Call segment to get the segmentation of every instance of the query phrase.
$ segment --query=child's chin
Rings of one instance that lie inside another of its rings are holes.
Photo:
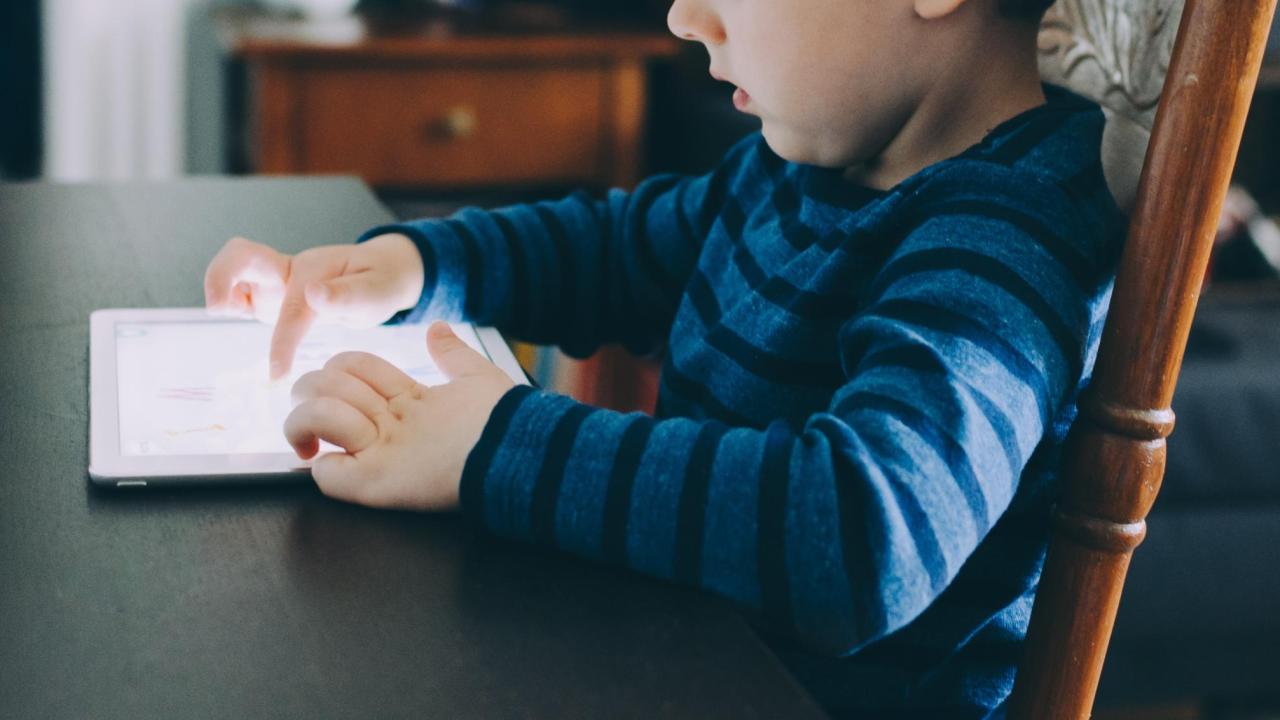
[[[772,152],[784,160],[792,163],[807,164],[818,164],[818,155],[812,147],[804,142],[803,138],[794,133],[779,129],[774,125],[766,121],[762,125],[762,136]]]
[[[776,126],[768,122],[763,122],[761,130],[763,138],[771,151],[784,160],[795,163],[806,163],[808,155],[801,144],[796,142],[794,135],[783,130],[779,130]]]

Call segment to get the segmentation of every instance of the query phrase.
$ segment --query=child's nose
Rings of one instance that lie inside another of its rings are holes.
[[[719,18],[705,0],[674,0],[667,17],[668,25],[672,33],[683,39],[702,42],[706,44],[722,44],[725,39],[725,33]]]

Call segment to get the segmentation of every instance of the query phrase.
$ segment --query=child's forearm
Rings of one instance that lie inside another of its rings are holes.
[[[520,387],[505,395],[467,463],[461,490],[463,512],[496,534],[555,546],[582,555],[627,566],[653,576],[702,587],[742,604],[773,628],[795,634],[812,647],[841,656],[910,622],[942,591],[1009,502],[1017,477],[1003,457],[980,479],[967,469],[977,460],[962,454],[951,467],[932,461],[931,450],[912,449],[884,431],[896,421],[880,407],[861,412],[849,423],[832,416],[816,416],[798,433],[779,420],[762,431],[681,419],[661,420],[591,408],[564,397]]]
[[[416,307],[399,318],[413,321],[423,317],[470,321],[498,327],[511,337],[537,343],[559,345],[572,355],[586,356],[604,343],[619,342],[642,354],[663,343],[685,284],[691,274],[717,203],[722,202],[726,183],[750,146],[743,144],[712,174],[696,178],[669,175],[650,178],[631,192],[612,191],[601,201],[580,192],[558,201],[518,205],[494,210],[467,208],[448,218],[421,220],[373,228],[360,241],[390,232],[411,237],[421,254],[426,275],[422,297]]]
[[[421,301],[408,318],[425,317],[470,321],[498,327],[511,337],[541,344],[558,344],[574,355],[587,355],[604,342],[624,342],[641,353],[654,347],[664,335],[679,296],[681,278],[687,274],[686,268],[669,266],[666,260],[682,257],[689,264],[697,253],[693,239],[681,236],[671,214],[663,213],[663,221],[635,220],[629,216],[651,213],[671,186],[652,183],[630,194],[615,191],[603,202],[579,193],[562,200],[487,210],[467,208],[446,219],[423,220],[374,229],[371,233],[402,232],[413,239],[430,271]]]

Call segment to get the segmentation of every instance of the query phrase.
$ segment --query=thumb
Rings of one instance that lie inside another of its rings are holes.
[[[494,365],[455,335],[448,323],[441,321],[437,321],[429,327],[427,334],[427,347],[429,353],[444,374],[452,381],[460,378],[484,374],[490,371]]]

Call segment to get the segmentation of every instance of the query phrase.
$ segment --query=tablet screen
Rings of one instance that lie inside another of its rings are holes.
[[[346,350],[361,350],[380,356],[425,385],[441,384],[445,380],[425,350],[425,325],[384,326],[358,330],[329,326],[313,327],[298,350],[291,374],[274,382],[268,379],[268,354],[272,328],[256,322],[211,320],[198,322],[126,322],[115,325],[117,368],[120,448],[121,455],[195,455],[293,452],[283,436],[283,423],[292,408],[291,386],[303,373],[320,368],[331,356]],[[482,346],[471,325],[454,325],[458,336],[484,354]]]

